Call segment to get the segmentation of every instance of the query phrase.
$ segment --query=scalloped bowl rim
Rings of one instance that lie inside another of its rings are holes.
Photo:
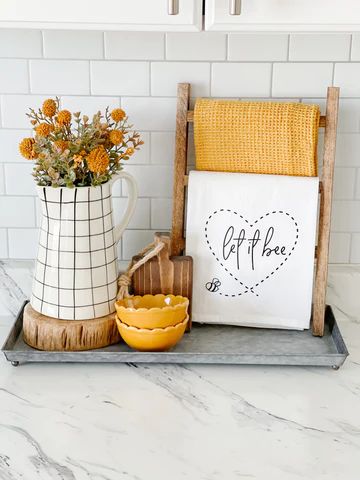
[[[153,334],[157,332],[161,332],[163,333],[174,330],[177,330],[186,325],[189,320],[189,315],[187,315],[185,319],[181,322],[173,326],[169,326],[164,328],[159,328],[149,329],[139,328],[132,326],[130,326],[124,323],[119,319],[117,315],[115,316],[116,320],[116,323],[122,327],[126,330],[136,332],[136,333]]]
[[[148,294],[144,295],[138,295],[127,297],[122,300],[116,300],[115,305],[116,310],[135,313],[140,312],[144,313],[149,312],[158,312],[156,311],[162,312],[171,311],[184,308],[184,307],[188,307],[189,303],[189,299],[180,295],[166,294],[168,295],[162,294],[157,294],[155,295]],[[128,298],[133,299],[139,298],[142,299],[146,297],[154,297],[152,298],[161,297],[165,298],[169,297],[173,299],[180,298],[184,300],[176,305],[169,305],[162,307],[153,307],[149,308],[143,307],[139,308],[131,307],[126,307],[117,303],[123,301]]]

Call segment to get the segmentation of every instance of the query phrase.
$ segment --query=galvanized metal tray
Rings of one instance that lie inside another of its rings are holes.
[[[326,307],[326,322],[325,335],[321,337],[313,337],[311,330],[301,331],[266,329],[213,325],[193,325],[191,333],[185,335],[181,342],[173,350],[166,352],[139,352],[132,350],[123,342],[105,348],[81,352],[52,352],[35,350],[24,343],[22,332],[22,318],[25,301],[2,349],[6,358],[15,366],[27,362],[60,362],[125,363],[231,364],[288,365],[326,366],[338,369],[344,362],[349,354],[330,306]]]

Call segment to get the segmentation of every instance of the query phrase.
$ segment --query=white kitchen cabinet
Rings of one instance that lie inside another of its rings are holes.
[[[360,31],[360,0],[206,0],[205,13],[205,29],[215,31],[247,31],[251,30],[268,31]]]
[[[202,0],[62,0],[58,3],[53,0],[0,0],[0,27],[17,28],[66,29],[134,30],[149,31],[199,31],[202,27]]]

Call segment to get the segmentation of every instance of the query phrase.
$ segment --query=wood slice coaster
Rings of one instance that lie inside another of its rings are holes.
[[[53,351],[77,351],[95,349],[105,347],[119,342],[121,338],[115,322],[115,314],[113,313],[103,317],[86,320],[61,320],[43,315],[34,310],[29,302],[24,309],[23,318],[23,325],[24,341],[32,347],[40,350]]]

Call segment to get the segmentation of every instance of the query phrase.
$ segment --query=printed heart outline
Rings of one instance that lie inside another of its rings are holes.
[[[208,247],[210,251],[215,258],[225,270],[228,274],[238,282],[246,288],[245,292],[239,293],[237,296],[250,292],[258,296],[253,290],[261,284],[268,279],[285,264],[292,254],[298,242],[299,234],[299,229],[298,224],[293,216],[289,213],[282,210],[277,210],[268,212],[260,217],[251,224],[244,216],[237,212],[233,210],[229,209],[219,209],[210,214],[205,224],[205,236]],[[212,217],[221,212],[228,212],[234,214],[238,216],[248,224],[251,228],[260,221],[264,218],[273,214],[282,214],[288,216],[294,223],[296,229],[296,233],[295,240],[290,252],[276,268],[272,271],[263,279],[251,287],[246,285],[233,274],[229,270],[220,260],[216,255],[212,248],[207,234],[208,232],[208,224]],[[221,295],[234,297],[235,295],[230,295],[217,292]]]

